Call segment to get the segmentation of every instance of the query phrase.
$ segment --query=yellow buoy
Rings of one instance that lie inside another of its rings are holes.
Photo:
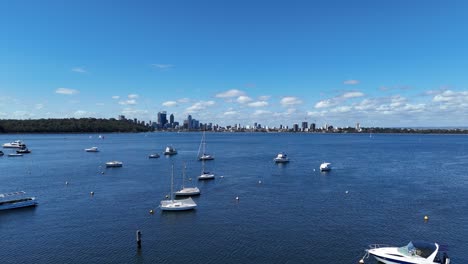
[[[150,214],[154,214],[154,212],[152,208],[149,212]]]
[[[430,218],[426,215],[425,217],[424,215],[424,221],[428,221],[429,219]]]
[[[168,199],[169,197],[169,195],[166,195],[165,198]]]
[[[94,192],[92,191],[91,190],[90,195],[94,195]]]
[[[239,197],[237,195],[236,200],[239,200]]]
[[[359,264],[364,264],[364,259],[361,259],[359,262]]]

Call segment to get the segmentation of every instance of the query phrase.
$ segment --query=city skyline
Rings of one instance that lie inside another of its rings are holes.
[[[301,1],[275,2],[249,1],[222,2],[205,1],[143,2],[129,2],[84,1],[62,4],[52,1],[1,2],[0,33],[0,119],[57,118],[83,117],[114,118],[118,115],[156,122],[158,112],[165,111],[176,116],[179,122],[191,114],[203,123],[209,122],[223,126],[237,124],[250,125],[257,123],[271,127],[306,122],[321,125],[328,123],[338,127],[354,126],[358,122],[364,127],[403,127],[466,126],[468,111],[468,80],[465,72],[468,67],[468,34],[465,2],[407,1],[378,2],[358,1]]]

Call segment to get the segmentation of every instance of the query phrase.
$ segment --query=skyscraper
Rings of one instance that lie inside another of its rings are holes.
[[[170,116],[170,124],[172,125],[174,122],[174,116],[172,113]]]
[[[165,124],[167,124],[167,115],[166,111],[163,111],[158,113],[158,127],[163,128],[164,128]]]

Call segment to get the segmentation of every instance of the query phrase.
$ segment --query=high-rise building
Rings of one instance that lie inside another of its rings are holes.
[[[188,115],[187,119],[188,129],[192,129],[192,116],[190,115]]]
[[[166,111],[163,111],[158,113],[158,118],[157,122],[159,127],[162,128],[164,128],[165,124],[167,124],[167,115]]]
[[[304,121],[306,122],[302,122],[302,128],[301,126],[302,130],[303,131],[307,131],[308,127],[308,122]]]
[[[296,132],[299,130],[299,125],[295,123],[293,126],[293,131]]]
[[[172,125],[174,122],[174,116],[172,113],[170,116],[169,123]]]

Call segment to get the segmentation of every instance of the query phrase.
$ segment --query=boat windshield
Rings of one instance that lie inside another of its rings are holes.
[[[436,246],[434,243],[430,243],[418,241],[414,241],[403,247],[398,248],[398,251],[402,254],[406,255],[407,256],[418,256],[423,258],[427,258],[436,250]]]

